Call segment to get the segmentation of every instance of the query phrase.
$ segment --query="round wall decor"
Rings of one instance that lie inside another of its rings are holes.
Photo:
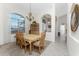
[[[71,15],[71,30],[74,32],[77,30],[79,21],[79,6],[76,4],[74,7],[74,8]]]

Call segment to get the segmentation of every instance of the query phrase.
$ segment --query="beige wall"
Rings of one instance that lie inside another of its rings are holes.
[[[3,4],[0,4],[0,45],[3,44],[3,11],[2,13]]]
[[[40,32],[42,32],[42,16],[46,14],[50,14],[51,16],[51,32],[46,32],[46,39],[50,41],[55,42],[55,4],[51,4],[51,7],[48,9],[44,9],[44,11],[42,11],[38,16],[38,20],[40,21],[38,21],[40,25]]]
[[[4,29],[0,32],[3,32],[1,35],[3,34],[3,38],[2,39],[3,43],[6,43],[14,41],[14,39],[12,39],[11,35],[11,31],[10,27],[11,29],[10,23],[9,14],[13,12],[18,13],[24,16],[26,15],[26,13],[23,7],[20,6],[16,4],[11,4],[5,3],[1,5],[0,6],[3,8],[0,8],[1,10],[0,11],[1,13],[2,11],[2,15],[0,12],[1,15],[0,19],[2,16],[2,19],[0,21],[2,21],[1,24],[2,22],[2,27],[0,28]]]

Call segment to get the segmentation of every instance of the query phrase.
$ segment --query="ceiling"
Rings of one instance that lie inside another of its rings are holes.
[[[44,11],[52,8],[52,3],[31,3],[31,10],[34,15],[36,15]],[[55,3],[55,15],[57,16],[61,16],[67,14],[67,3]],[[30,4],[28,3],[21,3],[23,4],[19,4],[19,6],[24,7],[25,10],[28,10],[25,12],[29,12],[30,8],[29,9]]]
[[[31,12],[32,10],[33,15],[39,15],[41,13],[46,10],[50,10],[52,7],[52,3],[31,3]],[[61,16],[65,14],[67,14],[67,3],[55,3],[55,15],[57,16]],[[22,8],[24,9],[22,10],[24,10],[26,14],[28,14],[30,10],[30,6],[29,8],[30,4],[30,3],[12,3],[13,6],[18,6]]]
[[[42,12],[51,8],[52,8],[52,3],[31,3],[31,10],[34,15],[36,15]],[[18,5],[26,10],[26,12],[27,14],[30,10],[30,6],[29,8],[30,4],[28,3],[16,3],[14,4]]]

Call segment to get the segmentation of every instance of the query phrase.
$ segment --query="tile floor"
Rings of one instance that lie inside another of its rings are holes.
[[[68,56],[69,55],[68,52],[67,47],[65,42],[60,40],[58,40],[55,42],[46,41],[46,46],[44,50],[43,50],[41,54],[37,53],[39,52],[33,51],[31,55],[29,55],[29,52],[26,52],[25,54],[24,50],[19,48],[15,43],[11,43],[5,44],[1,46],[0,47],[0,56]]]
[[[48,48],[47,46],[47,49],[40,55],[47,56],[69,56],[68,50],[67,49],[66,42],[64,41],[58,40],[55,42],[50,44]]]

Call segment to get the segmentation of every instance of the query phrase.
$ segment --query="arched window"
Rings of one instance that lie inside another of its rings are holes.
[[[51,32],[51,15],[49,14],[45,14],[44,16],[43,14],[42,21],[42,31],[47,32]]]
[[[10,15],[11,27],[11,32],[12,34],[17,32],[17,31],[21,32],[25,32],[25,20],[23,16],[19,14],[15,13],[11,13]]]

